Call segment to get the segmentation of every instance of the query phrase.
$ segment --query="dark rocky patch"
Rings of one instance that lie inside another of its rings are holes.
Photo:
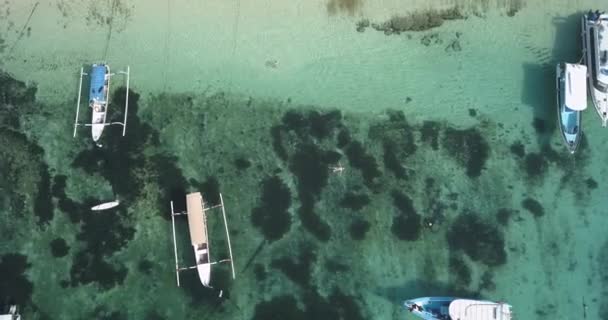
[[[493,279],[493,274],[488,270],[486,270],[483,274],[480,281],[479,289],[482,290],[494,291],[496,289],[496,285]]]
[[[543,135],[551,131],[552,132],[553,130],[551,126],[547,124],[547,122],[543,119],[535,117],[532,124],[537,134],[542,135]]]
[[[284,257],[276,259],[271,262],[271,266],[279,270],[289,278],[290,280],[304,288],[308,288],[312,286],[311,281],[311,274],[312,266],[316,261],[316,254],[314,250],[308,246],[300,247],[299,253],[297,255],[297,261],[292,257]]]
[[[394,235],[401,240],[410,241],[414,241],[418,239],[421,233],[421,217],[415,210],[412,200],[406,195],[398,191],[392,191],[393,205],[397,208],[397,214],[393,219],[391,230]]]
[[[220,200],[220,187],[218,179],[214,176],[209,176],[198,188],[204,196],[207,205],[212,206],[219,205],[221,201]]]
[[[500,208],[497,212],[496,217],[497,221],[501,224],[504,225],[508,225],[510,221],[510,220],[514,213],[513,210],[506,208]]]
[[[284,161],[288,161],[288,154],[287,150],[285,146],[284,139],[283,127],[279,125],[271,127],[271,133],[273,149],[278,158]]]
[[[361,209],[370,203],[370,197],[366,194],[360,194],[350,191],[348,191],[344,196],[340,202],[340,207],[352,210],[357,211]]]
[[[19,214],[25,213],[26,210],[32,210],[36,216],[38,225],[43,226],[47,224],[53,217],[53,202],[51,201],[50,178],[47,165],[44,161],[44,150],[34,142],[29,140],[24,134],[4,127],[0,127],[0,168],[2,168],[2,173],[0,176],[0,187],[7,198],[12,200],[11,205],[11,211]],[[28,200],[32,198],[32,193],[34,199],[33,204]]]
[[[388,119],[374,124],[369,128],[369,137],[373,140],[381,141],[384,152],[384,166],[398,178],[402,179],[406,178],[406,171],[401,162],[416,152],[417,148],[414,137],[414,129],[407,121],[403,111],[387,110]]]
[[[345,152],[351,166],[361,171],[366,186],[373,190],[378,188],[378,182],[377,180],[381,175],[378,165],[374,157],[366,151],[361,143],[357,141],[353,141],[346,147]]]
[[[525,151],[525,147],[520,141],[516,141],[510,146],[510,150],[512,154],[519,158],[523,158],[526,154]]]
[[[465,288],[468,287],[471,281],[471,271],[466,262],[460,257],[456,255],[451,255],[449,259],[449,265],[450,277],[454,277],[454,283],[457,287],[461,287]]]
[[[467,254],[473,261],[478,261],[490,266],[497,266],[505,264],[507,260],[507,256],[504,247],[505,244],[503,232],[495,225],[483,219],[477,215],[469,213],[463,213],[458,216],[452,224],[447,234],[447,240],[450,247],[454,250],[461,250]]]
[[[291,110],[286,112],[282,120],[282,130],[294,132],[302,141],[307,141],[311,137],[318,139],[323,139],[330,138],[337,128],[341,127],[342,114],[338,110],[321,113],[317,111],[300,112],[295,110]]]
[[[592,190],[597,188],[598,187],[598,183],[592,178],[589,178],[585,180],[586,185],[588,189]]]
[[[35,98],[37,90],[36,86],[28,86],[22,81],[17,80],[7,73],[0,70],[0,126],[16,130],[20,130],[20,118],[29,114],[36,110],[35,102]]]
[[[448,151],[450,155],[466,168],[466,174],[471,178],[476,178],[480,176],[484,167],[486,161],[490,154],[489,145],[478,130],[471,128],[462,130],[451,128],[446,128],[442,142],[442,146]]]
[[[299,216],[303,226],[320,241],[326,242],[330,239],[331,235],[331,230],[330,226],[321,219],[319,215],[315,212],[314,207],[314,200],[309,197],[310,196],[305,195],[300,197],[302,204],[298,211]]]
[[[50,244],[51,252],[54,257],[63,257],[67,255],[69,251],[70,248],[67,243],[63,238],[57,238],[53,240],[52,240]]]
[[[329,0],[327,3],[327,10],[328,14],[333,15],[339,12],[343,12],[348,14],[352,16],[358,10],[362,4],[362,0]]]
[[[465,17],[457,6],[450,9],[440,10],[431,10],[415,12],[406,16],[396,16],[381,24],[372,23],[371,25],[375,30],[384,32],[386,35],[397,34],[408,31],[423,31],[435,28],[440,26],[447,20],[465,19]]]
[[[264,281],[267,278],[268,274],[264,265],[257,263],[259,264],[255,264],[253,270],[257,281],[260,282]]]
[[[364,32],[366,28],[370,26],[370,21],[367,19],[361,19],[363,20],[359,20],[356,24],[356,31],[359,32]]]
[[[470,108],[469,110],[468,108],[468,113],[470,117],[476,117],[477,115],[477,110],[472,108]]]
[[[527,198],[522,201],[522,207],[524,208],[534,215],[535,218],[541,217],[545,214],[544,209],[540,203],[539,202],[535,200],[530,198]]]
[[[363,240],[365,237],[371,226],[371,225],[368,221],[361,219],[357,219],[351,223],[349,230],[350,235],[353,240]]]
[[[174,203],[174,210],[178,210],[185,211],[185,192],[184,188],[188,188],[188,183],[183,175],[181,170],[177,166],[178,159],[174,156],[162,154],[156,154],[146,159],[155,175],[157,184],[161,191],[158,201],[158,207],[163,209],[159,213],[165,220],[171,217],[165,213],[167,206],[172,200]],[[219,204],[219,187],[217,183],[213,185],[212,177],[198,189],[205,195],[205,201],[212,205]],[[182,202],[184,204],[182,209]]]
[[[541,154],[537,153],[528,153],[524,159],[524,167],[528,177],[533,178],[542,176],[546,171],[548,164],[545,158]]]
[[[235,159],[234,163],[236,168],[239,170],[244,170],[248,169],[251,165],[251,161],[246,158],[241,157],[236,159]]]
[[[138,264],[137,267],[138,271],[146,275],[150,275],[151,271],[153,267],[153,263],[149,260],[145,259],[141,259]]]
[[[259,207],[253,209],[251,217],[254,225],[259,228],[266,239],[270,241],[274,241],[281,238],[289,231],[291,224],[291,216],[288,211],[291,204],[291,194],[287,186],[283,183],[279,177],[275,176],[265,180],[262,184],[262,193]]]
[[[425,143],[429,143],[433,150],[438,150],[438,145],[439,147],[438,141],[439,133],[441,126],[439,122],[431,121],[424,121],[422,126],[420,130],[421,136],[421,140]]]
[[[0,257],[0,296],[4,299],[10,299],[10,301],[22,306],[29,304],[33,289],[33,285],[27,278],[25,274],[30,265],[27,261],[27,256],[15,253],[8,253],[10,254],[5,254]]]
[[[343,129],[338,133],[337,140],[337,147],[341,149],[342,149],[348,145],[352,140],[352,138],[349,131],[347,129]]]
[[[296,299],[292,296],[288,295],[284,295],[275,297],[268,301],[259,302],[255,307],[254,314],[251,320],[280,320],[284,319],[295,320],[306,320],[310,319],[305,314],[298,306]]]
[[[44,225],[51,221],[53,217],[54,203],[53,205],[51,194],[51,180],[46,163],[40,163],[39,175],[40,179],[38,184],[38,188],[35,200],[34,201],[34,212],[38,219],[38,225]]]
[[[71,222],[78,223],[81,219],[82,213],[88,212],[90,208],[86,208],[81,204],[68,198],[65,192],[65,189],[67,185],[67,177],[64,175],[58,175],[53,178],[53,184],[51,188],[51,193],[53,197],[57,198],[58,202],[58,208],[69,216]]]

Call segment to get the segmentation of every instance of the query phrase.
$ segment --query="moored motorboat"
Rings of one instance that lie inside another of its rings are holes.
[[[587,91],[586,87],[587,67],[583,65],[577,64],[561,63],[556,66],[556,81],[557,101],[558,125],[562,136],[570,153],[574,153],[578,147],[582,137],[582,125],[581,127],[582,112],[587,106]]]
[[[481,300],[464,299],[452,297],[422,297],[405,301],[404,304],[408,311],[422,319],[429,320],[509,320],[512,318],[511,305],[504,303]]]
[[[583,57],[588,70],[588,85],[590,94],[595,108],[602,121],[602,126],[606,127],[608,124],[608,14],[597,11],[590,11],[583,15],[582,22]]]

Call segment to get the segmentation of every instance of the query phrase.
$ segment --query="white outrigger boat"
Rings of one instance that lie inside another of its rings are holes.
[[[510,304],[481,300],[463,299],[451,297],[423,297],[405,301],[404,304],[408,311],[422,319],[429,320],[509,320],[513,318]]]
[[[123,137],[126,131],[128,108],[128,100],[130,76],[130,67],[125,71],[118,72],[126,76],[126,90],[124,118],[123,122],[115,122],[107,123],[106,121],[109,102],[110,86],[110,80],[113,75],[110,71],[109,65],[103,63],[101,64],[95,64],[91,65],[89,96],[89,103],[92,113],[91,123],[79,123],[79,112],[82,90],[83,76],[89,75],[84,72],[84,68],[81,68],[77,107],[74,125],[74,136],[75,138],[78,126],[84,126],[91,127],[91,132],[93,140],[100,147],[98,141],[101,136],[105,126],[117,124],[123,126]]]
[[[173,207],[173,202],[171,202],[171,211],[173,234],[177,285],[180,286],[179,272],[196,268],[201,282],[205,287],[212,288],[210,284],[211,280],[211,266],[218,263],[231,262],[232,278],[235,279],[235,273],[229,234],[222,195],[220,193],[220,204],[216,206],[206,208],[201,193],[197,192],[186,195],[186,212],[179,213],[175,213]],[[206,212],[215,208],[221,208],[227,239],[230,258],[217,261],[212,261],[210,255],[210,247],[207,230]],[[175,216],[187,214],[191,243],[193,247],[196,261],[196,265],[188,267],[179,267],[176,241],[175,226]]]
[[[588,69],[588,85],[590,94],[594,105],[601,119],[603,128],[608,125],[608,14],[597,11],[594,12],[590,11],[582,17],[583,58]]]
[[[558,124],[562,136],[570,153],[575,152],[582,138],[582,127],[581,123],[582,115],[582,111],[587,108],[587,90],[586,85],[587,67],[579,64],[559,63],[556,67],[557,109],[558,115]]]
[[[0,315],[0,320],[21,320],[21,317],[19,313],[18,314],[17,306],[15,305],[10,305],[8,309],[1,314]]]

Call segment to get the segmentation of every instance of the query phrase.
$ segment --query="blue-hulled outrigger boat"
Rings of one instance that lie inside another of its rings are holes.
[[[570,153],[575,152],[581,140],[582,134],[581,120],[582,118],[582,111],[587,108],[587,90],[586,86],[587,70],[586,66],[578,64],[561,63],[556,66],[556,77],[558,120],[558,125],[563,138]]]
[[[126,76],[126,90],[124,118],[123,122],[106,122],[109,101],[110,85],[110,80],[113,75],[108,64],[103,63],[101,64],[93,64],[91,67],[90,76],[89,103],[92,113],[91,123],[78,123],[79,112],[82,90],[83,76],[90,75],[84,72],[84,68],[81,68],[77,108],[74,126],[74,138],[76,135],[78,125],[85,126],[90,126],[93,140],[99,146],[98,142],[106,125],[118,124],[123,126],[123,137],[126,131],[128,108],[128,99],[130,76],[130,69],[127,65],[127,71],[121,71],[118,73]]]
[[[512,316],[511,305],[504,303],[480,300],[464,299],[452,297],[422,297],[405,301],[404,305],[408,311],[422,319],[427,320],[511,320]]]

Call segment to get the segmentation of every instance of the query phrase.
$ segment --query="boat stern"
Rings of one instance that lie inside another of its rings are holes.
[[[103,123],[101,124],[92,124],[91,127],[92,139],[95,141],[93,142],[98,142],[101,136],[105,125]]]
[[[205,287],[211,288],[210,284],[211,270],[211,263],[206,263],[202,264],[197,264],[197,269],[200,281]]]

